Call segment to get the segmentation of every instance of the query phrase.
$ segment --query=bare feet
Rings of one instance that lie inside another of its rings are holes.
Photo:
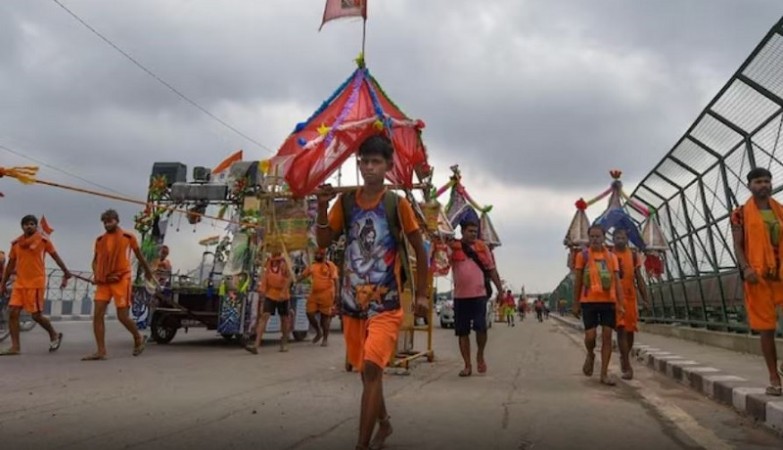
[[[318,332],[314,338],[313,338],[312,342],[313,344],[317,344],[322,338],[322,333]]]
[[[393,429],[390,422],[390,417],[387,417],[379,422],[379,427],[374,436],[372,440],[369,448],[372,450],[377,450],[383,448],[385,444],[386,439],[393,433]]]

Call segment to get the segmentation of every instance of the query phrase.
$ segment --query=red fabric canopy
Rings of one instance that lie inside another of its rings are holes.
[[[385,94],[366,68],[359,68],[352,75],[322,106],[307,122],[297,125],[296,129],[286,140],[271,161],[273,167],[282,175],[294,195],[301,197],[311,193],[328,179],[347,159],[357,151],[360,144],[371,135],[384,133],[391,138],[394,146],[394,164],[387,177],[391,183],[412,186],[414,170],[420,173],[428,171],[426,150],[420,138],[420,131],[424,126],[423,122],[409,119]]]

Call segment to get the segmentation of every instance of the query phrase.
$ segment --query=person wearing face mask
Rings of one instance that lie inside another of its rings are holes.
[[[324,249],[318,249],[315,258],[315,262],[305,269],[297,281],[300,282],[312,276],[312,287],[307,301],[306,312],[310,325],[317,331],[312,343],[316,344],[322,340],[321,346],[325,348],[328,344],[329,329],[335,300],[338,272],[336,265],[326,259]],[[320,313],[320,321],[316,317]]]

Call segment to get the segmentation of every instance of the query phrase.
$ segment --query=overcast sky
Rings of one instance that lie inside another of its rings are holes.
[[[427,123],[424,135],[438,184],[447,182],[449,165],[460,163],[468,190],[478,202],[494,205],[492,217],[504,245],[496,252],[501,275],[517,287],[525,283],[529,292],[551,290],[565,274],[566,255],[561,243],[579,196],[590,197],[608,187],[608,169],[622,168],[628,193],[676,141],[783,13],[780,0],[480,0],[371,0],[367,60],[371,71],[404,112]],[[149,172],[154,161],[181,161],[190,166],[213,166],[236,149],[243,148],[247,159],[266,159],[270,153],[220,125],[166,89],[77,22],[55,3],[47,0],[1,0],[0,5],[0,144],[91,182],[137,198],[145,197]],[[324,0],[224,0],[219,3],[209,0],[62,0],[76,14],[177,89],[269,149],[276,150],[296,123],[304,120],[351,72],[359,49],[361,25],[356,19],[330,23],[318,34]],[[103,231],[98,216],[106,207],[118,208],[126,228],[131,228],[135,206],[5,179],[0,180],[0,241],[7,243],[20,232],[18,220],[26,213],[46,214],[56,231],[52,240],[72,268],[88,268],[93,238]],[[197,239],[214,233],[207,225],[194,231],[183,219],[173,250],[174,267],[193,267],[199,260]],[[91,188],[96,186],[43,166],[39,178]],[[0,166],[31,164],[27,160],[0,148]],[[601,212],[598,205],[589,211],[591,218]]]

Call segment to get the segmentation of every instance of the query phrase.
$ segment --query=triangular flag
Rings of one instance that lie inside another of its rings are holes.
[[[213,176],[224,172],[230,168],[233,163],[240,161],[242,161],[243,157],[243,150],[239,150],[234,153],[225,159],[215,167],[212,171]]]
[[[347,17],[362,17],[365,21],[367,17],[367,0],[326,0],[323,18],[319,31],[321,30],[326,22],[337,19]]]
[[[43,235],[47,236],[51,235],[54,231],[54,230],[49,224],[46,218],[42,214],[42,216],[39,223],[40,230]]]

